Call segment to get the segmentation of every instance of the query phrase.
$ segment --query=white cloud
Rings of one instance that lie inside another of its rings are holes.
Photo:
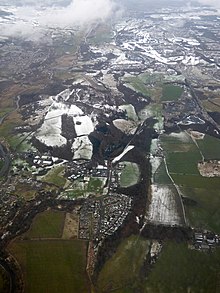
[[[114,2],[110,0],[74,0],[67,6],[62,8],[46,9],[45,13],[40,17],[40,21],[46,24],[63,26],[82,25],[85,23],[89,23],[93,21],[100,20],[102,21],[110,17],[114,10],[115,6]]]
[[[44,35],[45,28],[50,27],[57,27],[62,28],[79,26],[88,25],[96,21],[104,21],[118,13],[117,6],[114,0],[73,0],[66,6],[48,6],[51,1],[48,2],[46,6],[42,6],[43,1],[39,1],[37,5],[30,5],[34,2],[31,0],[26,0],[22,3],[26,6],[21,6],[13,7],[7,6],[8,10],[13,12],[13,18],[9,21],[5,19],[3,23],[1,23],[0,34],[5,35],[11,35],[22,36],[26,38],[37,39]],[[62,0],[53,3],[59,4]],[[68,3],[68,0],[62,2]]]
[[[220,1],[218,0],[197,0],[199,3],[208,5],[218,8],[220,8]]]

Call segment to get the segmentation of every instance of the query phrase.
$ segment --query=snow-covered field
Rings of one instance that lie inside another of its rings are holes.
[[[92,144],[89,139],[88,136],[82,136],[75,138],[75,139],[72,145],[72,149],[74,153],[74,155],[73,159],[86,159],[90,160],[92,156],[93,151],[93,147]]]
[[[128,121],[124,119],[117,119],[113,121],[114,126],[123,132],[127,134],[134,134],[137,128],[137,127],[136,123],[132,122],[133,121]]]
[[[134,146],[132,145],[128,145],[130,146],[127,146],[121,154],[113,159],[112,163],[116,163],[121,160],[121,157],[122,159],[124,155],[134,148]]]
[[[55,146],[61,147],[67,143],[66,138],[62,136],[62,115],[66,115],[72,117],[74,123],[75,129],[77,136],[87,135],[94,130],[94,126],[90,117],[86,116],[80,108],[75,105],[70,105],[64,102],[70,97],[71,93],[69,89],[67,89],[54,97],[50,97],[53,101],[47,112],[42,125],[35,134],[35,137],[41,142],[48,146],[56,147]],[[75,141],[74,149],[78,147],[78,141]],[[88,148],[88,143],[87,141],[84,148]],[[81,140],[81,145],[85,139],[85,138]],[[90,151],[88,155],[90,158]],[[79,152],[78,154],[75,156],[79,156]],[[83,147],[80,148],[83,149]]]
[[[119,108],[120,109],[124,111],[126,111],[128,118],[129,119],[135,121],[139,120],[138,119],[138,117],[135,110],[134,106],[130,104],[126,104],[124,105],[120,105]]]
[[[175,195],[174,191],[171,187],[163,185],[152,184],[151,189],[151,196],[152,194],[151,202],[149,206],[148,215],[148,221],[152,223],[158,224],[171,225],[180,225],[181,221],[180,217],[177,210],[177,206],[175,200]]]
[[[179,140],[184,143],[188,143],[191,142],[191,138],[190,137],[187,133],[182,131],[183,132],[176,133],[172,132],[174,133],[169,134],[169,136],[173,137]]]
[[[74,117],[74,116],[83,115],[83,111],[81,109],[74,105],[68,105],[57,101],[55,100],[49,108],[42,125],[36,133],[35,136],[38,140],[48,146],[52,146],[52,147],[56,146],[60,147],[66,144],[66,138],[61,135],[62,129],[62,115],[66,114],[67,115]],[[62,93],[60,94],[64,94],[65,98],[67,93]],[[57,100],[57,97],[53,98]]]
[[[65,145],[66,143],[66,138],[64,138],[61,134],[61,129],[62,125],[61,116],[56,116],[54,117],[49,119],[44,121],[44,122],[38,131],[36,132],[35,137],[41,142],[48,146],[53,146],[51,147],[57,146],[59,147]]]
[[[74,119],[75,128],[77,136],[87,135],[93,131],[94,130],[94,126],[92,122],[91,118],[85,115],[86,116],[80,116],[72,118]]]
[[[161,163],[163,160],[163,158],[161,157],[155,156],[151,156],[150,159],[151,166],[152,168],[152,172],[151,170],[152,174],[152,183],[154,180],[154,176],[156,172],[161,164]]]

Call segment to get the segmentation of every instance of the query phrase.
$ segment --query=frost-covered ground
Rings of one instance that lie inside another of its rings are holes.
[[[163,158],[161,157],[155,156],[151,156],[150,159],[151,166],[152,168],[151,173],[152,171],[152,182],[154,182],[154,176],[156,172],[161,164],[163,160]]]
[[[75,117],[73,118],[75,126],[75,128],[77,136],[87,135],[93,131],[94,129],[94,127],[91,118],[85,115],[86,116],[81,116]]]
[[[181,221],[180,217],[177,210],[177,207],[175,199],[175,192],[173,188],[169,186],[165,185],[152,184],[151,187],[151,197],[152,195],[150,206],[149,204],[148,217],[148,221],[152,223],[158,224],[171,225],[180,225]]]
[[[79,115],[83,115],[83,111],[81,109],[74,105],[68,105],[62,102],[63,101],[60,102],[56,101],[58,97],[54,97],[54,101],[50,107],[49,108],[42,125],[36,133],[35,136],[38,140],[48,146],[53,146],[51,147],[57,146],[59,147],[65,145],[67,141],[65,137],[63,136],[62,135],[62,115],[66,114],[66,115],[74,117]]]
[[[44,122],[35,134],[35,137],[41,142],[47,146],[58,147],[64,146],[67,142],[67,140],[62,134],[63,125],[62,124],[62,116],[66,115],[72,119],[75,129],[68,129],[68,131],[76,132],[77,136],[84,136],[89,134],[94,130],[94,126],[90,117],[84,114],[84,113],[77,105],[66,103],[72,93],[68,88],[54,97],[50,97],[48,100],[51,104],[44,118]],[[80,156],[85,157],[90,157],[91,153],[91,146],[87,139],[84,138],[74,141],[72,149],[77,150],[77,152],[73,157],[79,158]],[[85,152],[86,148],[88,151],[88,155],[86,156]],[[85,146],[83,147],[82,145],[85,141]]]
[[[128,121],[124,119],[117,119],[113,121],[114,126],[123,132],[127,134],[134,134],[137,128],[137,124],[131,121]]]
[[[135,110],[134,106],[130,104],[127,104],[119,106],[119,110],[120,109],[124,111],[126,111],[128,119],[130,119],[134,121],[137,121],[138,119],[138,117]]]
[[[122,159],[124,155],[134,148],[134,146],[132,145],[130,145],[126,147],[121,154],[113,159],[112,163],[116,163]]]
[[[38,131],[37,131],[35,136],[39,141],[48,146],[53,146],[51,147],[57,146],[59,147],[65,145],[66,143],[66,138],[61,135],[61,126],[62,128],[61,116],[54,116],[56,117],[52,117],[49,119],[45,120],[43,124]]]
[[[75,139],[72,145],[72,149],[74,153],[74,155],[73,159],[86,159],[90,160],[92,156],[93,150],[93,146],[88,137],[89,136],[82,136],[75,138]]]

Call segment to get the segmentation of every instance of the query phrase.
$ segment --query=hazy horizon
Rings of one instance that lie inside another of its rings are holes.
[[[127,8],[131,9],[139,5],[139,9],[144,9],[145,12],[153,8],[164,7],[164,8],[179,4],[177,3],[187,6],[196,1],[170,0],[153,0],[153,4],[151,0],[140,0],[136,1],[132,0],[38,0],[37,2],[34,0],[11,0],[9,5],[8,0],[2,0],[1,4],[6,11],[10,11],[11,6],[15,7],[12,12],[13,12],[12,21],[6,18],[1,20],[0,34],[4,36],[19,36],[27,39],[36,40],[43,39],[44,33],[47,27],[69,28],[86,26],[98,21],[100,22],[104,22],[111,18],[116,18],[121,16],[125,12]],[[218,1],[216,0],[197,0],[203,4],[207,4],[216,6]]]

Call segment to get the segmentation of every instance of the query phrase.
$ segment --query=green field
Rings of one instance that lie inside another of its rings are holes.
[[[203,154],[206,160],[213,159],[220,159],[220,139],[214,137],[208,136],[210,135],[205,135],[204,139],[202,140],[198,140],[197,142],[199,146],[199,147]]]
[[[178,100],[181,96],[183,92],[183,88],[182,88],[179,86],[178,86],[171,84],[167,84],[163,85],[162,97],[161,100],[164,101],[174,101]]]
[[[200,176],[198,171],[197,164],[201,159],[201,156],[196,146],[188,135],[183,133],[176,137],[174,136],[163,135],[161,139],[162,145],[165,151],[167,163],[170,174],[179,174],[183,175],[187,174],[191,174]]]
[[[68,190],[63,193],[65,197],[66,196],[69,198],[75,198],[84,196],[85,194],[84,190],[80,189],[76,189],[72,190]]]
[[[176,174],[172,174],[172,176],[176,184],[177,184],[184,187],[201,188],[208,189],[206,190],[211,190],[211,189],[215,190],[220,188],[220,181],[218,177],[209,178],[207,177],[203,177],[200,175],[192,175]]]
[[[220,110],[220,98],[213,98],[215,99],[207,100],[203,100],[202,103],[203,107],[208,111],[212,112],[216,112],[214,111],[219,112]]]
[[[125,163],[125,168],[122,169],[121,174],[119,179],[120,181],[120,186],[123,187],[128,187],[138,183],[140,176],[140,171],[138,165],[134,163],[128,162],[123,162],[124,165]]]
[[[98,178],[91,177],[88,183],[87,192],[95,192],[100,193],[102,190],[102,185],[103,185],[102,181]]]
[[[17,145],[20,141],[21,140],[14,132],[14,128],[18,126],[23,124],[23,122],[21,119],[20,115],[15,111],[16,112],[12,112],[4,121],[0,126],[0,137],[5,139],[11,147],[13,149],[15,149]]]
[[[220,204],[220,188],[213,189],[201,188],[182,188],[183,193],[195,201],[197,205],[185,205],[186,215],[190,225],[204,229],[212,230],[216,233],[220,234],[220,208],[219,210]]]
[[[151,271],[142,291],[140,292],[149,293],[185,293],[189,292],[196,293],[213,293],[218,292],[218,288],[220,280],[220,248],[211,253],[201,253],[200,251],[190,250],[185,243],[179,244],[172,242],[166,243],[158,260]]]
[[[16,151],[21,152],[32,151],[36,151],[36,148],[32,145],[31,140],[31,139],[33,135],[32,133],[29,133],[24,136],[25,135],[17,135],[19,141],[16,147]]]
[[[63,240],[61,239],[63,231],[65,213],[57,211],[49,210],[36,216],[30,229],[20,237],[9,245],[8,249],[17,260],[21,266],[24,277],[25,287],[25,293],[70,293],[84,293],[89,292],[89,284],[85,270],[86,266],[87,242],[85,241],[73,240]]]
[[[55,166],[44,176],[42,180],[45,182],[54,184],[60,187],[63,187],[65,185],[66,181],[62,174],[64,170],[64,166]]]
[[[164,126],[163,123],[162,109],[162,105],[158,103],[153,103],[149,105],[148,105],[139,112],[138,115],[139,119],[142,121],[146,120],[148,118],[153,117],[158,120],[157,121],[154,126],[154,129],[161,130],[162,130]]]
[[[1,118],[7,114],[8,114],[14,110],[14,108],[10,107],[5,107],[5,108],[0,110],[0,118]]]
[[[164,77],[161,73],[152,73],[154,74],[148,73],[144,73],[137,76],[131,76],[124,78],[124,81],[131,85],[136,91],[146,96],[147,97],[151,97],[151,99],[157,101],[160,99],[162,92],[162,85]]]
[[[184,196],[186,196],[194,201],[194,205],[189,205],[185,204],[186,215],[190,225],[194,227],[207,229],[215,231],[216,233],[220,233],[220,220],[219,222],[220,214],[219,210],[220,202],[220,178],[216,177],[212,178],[202,177],[199,173],[197,166],[198,161],[201,161],[201,155],[198,149],[189,136],[185,133],[181,133],[177,135],[164,135],[161,137],[161,141],[166,157],[168,169],[174,181],[180,188]],[[208,136],[206,136],[204,140],[197,140],[199,147],[206,158],[213,158],[219,155],[220,145],[218,140]],[[168,183],[165,167],[161,165],[156,173],[155,178],[157,183]]]
[[[136,292],[134,288],[138,285],[139,281],[138,276],[139,278],[140,270],[148,253],[149,245],[149,241],[138,236],[133,235],[123,240],[117,249],[115,253],[104,265],[98,277],[97,288],[97,292],[112,292],[123,293],[130,292],[128,293]]]
[[[164,185],[172,184],[171,181],[171,180],[167,174],[165,167],[164,161],[162,161],[160,165],[156,171],[154,175],[154,182],[160,184],[166,184]]]
[[[98,194],[102,194],[103,190],[103,185],[104,187],[105,182],[100,179],[101,178],[95,177],[90,177],[89,181],[88,182],[84,182],[82,179],[78,179],[73,182],[74,183],[70,185],[68,190],[64,191],[63,195],[68,197],[70,198],[74,198],[86,196],[89,193],[97,195]]]
[[[42,240],[40,241],[18,241],[13,243],[10,248],[10,252],[14,255],[20,264],[23,270],[25,281],[25,293],[82,293],[89,292],[88,283],[85,271],[86,263],[86,242],[81,241],[55,240],[52,241]]]
[[[63,228],[65,217],[65,213],[51,210],[38,214],[37,216],[36,216],[31,226],[31,227],[23,236],[24,239],[39,238],[60,238],[62,235]]]

